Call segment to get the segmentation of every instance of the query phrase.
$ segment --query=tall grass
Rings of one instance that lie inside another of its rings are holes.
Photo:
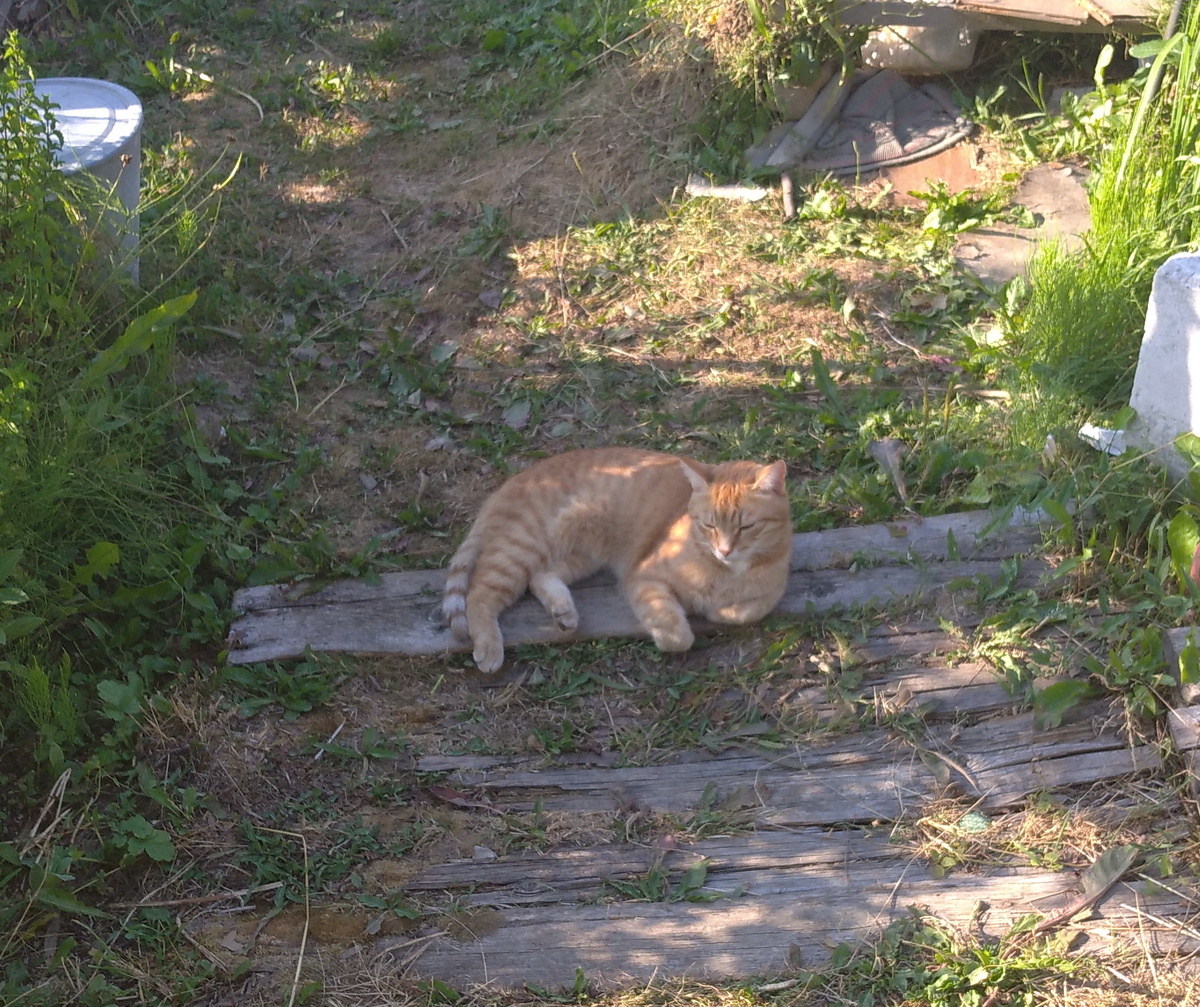
[[[1155,62],[1166,70],[1159,92],[1142,91],[1134,116],[1121,119],[1112,143],[1098,163],[1090,191],[1092,226],[1081,249],[1073,252],[1054,244],[1042,247],[1030,265],[1031,297],[1014,320],[1014,342],[1018,352],[1022,389],[1056,401],[1059,415],[1124,402],[1130,388],[1154,272],[1171,254],[1195,248],[1200,229],[1200,5],[1192,1],[1179,32],[1161,46]]]
[[[136,678],[149,689],[157,673],[145,664],[148,631],[157,625],[178,626],[198,560],[184,555],[204,533],[179,530],[210,523],[194,484],[202,469],[187,438],[170,373],[175,325],[196,298],[188,291],[150,308],[171,292],[159,286],[139,291],[113,262],[91,193],[63,177],[54,164],[54,151],[61,142],[48,109],[38,96],[15,32],[6,41],[0,76],[0,451],[0,819],[64,769],[88,762],[92,742],[108,724],[100,717],[103,681]]]

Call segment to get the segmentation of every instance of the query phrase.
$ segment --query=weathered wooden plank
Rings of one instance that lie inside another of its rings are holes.
[[[1000,936],[1028,912],[1044,914],[1064,905],[1073,897],[1074,874],[1024,870],[1005,871],[990,877],[955,874],[935,880],[924,864],[856,863],[853,871],[798,872],[797,888],[711,903],[620,903],[590,906],[566,905],[494,910],[481,919],[476,939],[461,941],[448,936],[434,938],[411,967],[413,974],[463,984],[570,986],[579,967],[594,984],[609,988],[648,979],[687,975],[698,978],[781,974],[797,967],[812,968],[826,963],[838,942],[858,943],[877,934],[892,921],[907,915],[909,906],[927,907],[950,926]],[[1087,938],[1086,951],[1111,950],[1124,932],[1147,942],[1150,953],[1194,949],[1199,944],[1186,934],[1148,927],[1135,909],[1161,916],[1190,912],[1179,898],[1166,894],[1149,896],[1120,884],[1087,923],[1077,927]],[[383,953],[402,939],[377,943]]]
[[[1156,11],[1156,0],[1077,0],[1081,5],[1093,18],[1106,27],[1113,25],[1117,20],[1130,21],[1142,21],[1152,24]]]
[[[1004,17],[1012,17],[1056,24],[1082,26],[1088,21],[1088,13],[1073,0],[956,0],[955,7],[960,10]]]
[[[954,731],[952,738],[943,728],[929,732],[944,744],[948,751],[952,749],[978,770],[1000,770],[1044,759],[1123,747],[1127,745],[1120,733],[1106,726],[1111,705],[1103,699],[1077,705],[1060,726],[1039,731],[1033,712],[986,720]]]
[[[924,518],[913,515],[885,523],[797,534],[793,536],[791,570],[812,570],[847,567],[864,559],[873,565],[921,560],[992,559],[1020,554],[1040,546],[1045,531],[1056,525],[1041,509],[1017,508],[1008,519],[992,511],[960,512]]]
[[[1169,711],[1169,722],[1172,738],[1176,752],[1182,755],[1187,755],[1200,747],[1200,705],[1181,707]]]
[[[228,661],[234,665],[301,656],[309,646],[315,651],[436,655],[469,650],[441,624],[439,595],[442,572],[432,571],[422,576],[421,589],[400,591],[385,581],[373,596],[366,585],[344,582],[292,604],[279,592],[279,607],[255,609],[234,623],[229,636]],[[822,613],[923,598],[948,591],[953,581],[982,577],[1001,577],[1000,560],[932,564],[924,569],[891,566],[857,571],[822,570],[792,573],[784,597],[774,611],[778,614]],[[568,633],[557,629],[539,604],[526,595],[500,617],[507,645],[646,635],[624,598],[611,586],[576,586],[573,590],[580,615],[579,629]],[[1021,582],[1031,585],[1046,568],[1038,561],[1025,562]],[[360,595],[353,600],[331,600],[333,590]],[[714,628],[695,621],[701,632]]]
[[[919,710],[931,717],[986,713],[1015,707],[1017,703],[989,666],[978,662],[955,667],[935,666],[910,667],[890,672],[868,671],[857,686],[849,688],[835,682],[807,687],[788,694],[786,698],[789,705],[810,704],[815,719],[822,723],[845,711],[850,704],[874,703],[889,709]]]
[[[864,664],[868,665],[903,657],[924,656],[950,652],[962,647],[962,641],[952,634],[939,629],[883,636],[873,636],[861,641],[856,641],[848,645],[849,662],[844,658],[842,663]]]
[[[1041,509],[1018,508],[1006,520],[996,512],[981,510],[923,518],[913,515],[887,523],[794,534],[790,567],[791,571],[843,568],[866,559],[873,565],[905,563],[911,560],[992,559],[1017,555],[1040,544],[1043,531],[1055,524]],[[391,600],[404,605],[422,597],[439,597],[444,584],[443,570],[418,570],[382,574],[377,580],[349,579],[322,585],[309,582],[249,587],[235,592],[233,610],[247,613],[284,606],[311,607],[336,602]],[[612,577],[599,576],[584,583],[612,584]]]
[[[1031,794],[1079,784],[1085,784],[1118,778],[1135,773],[1159,771],[1162,767],[1158,755],[1148,746],[1088,752],[1065,757],[1035,760],[1024,766],[1008,768],[1003,773],[985,772],[978,774],[976,791],[982,795],[982,806],[988,810],[1012,807]]]
[[[794,832],[765,832],[704,840],[675,851],[628,844],[585,849],[556,850],[544,853],[526,851],[489,861],[457,860],[433,866],[404,886],[409,893],[471,889],[469,896],[455,895],[474,905],[544,904],[594,897],[603,892],[605,880],[644,875],[659,863],[677,872],[704,858],[709,861],[707,880],[712,890],[732,891],[740,886],[749,891],[784,890],[789,875],[821,869],[845,871],[871,861],[905,859],[908,853],[883,839],[856,831],[831,832],[811,829]]]
[[[707,786],[714,785],[719,796],[739,794],[746,806],[758,805],[757,820],[764,827],[794,827],[896,819],[944,794],[948,786],[994,809],[1012,806],[1034,792],[1158,769],[1161,761],[1150,746],[1132,746],[1104,719],[1105,704],[1099,702],[1076,707],[1069,722],[1055,729],[1039,731],[1031,714],[996,718],[967,728],[932,727],[926,748],[914,748],[882,733],[854,737],[771,756],[741,754],[647,767],[581,767],[543,771],[496,766],[453,774],[455,785],[479,788],[498,804],[517,810],[530,810],[538,801],[546,811],[605,811],[633,805],[671,813],[696,809]],[[432,768],[422,759],[417,769]]]
[[[958,577],[996,576],[994,561],[1036,548],[1050,520],[1041,512],[1018,509],[1006,522],[987,510],[927,518],[911,517],[889,523],[794,535],[789,587],[776,612],[800,614],[926,595]],[[347,580],[321,586],[306,583],[252,587],[236,592],[233,607],[245,614],[232,625],[228,641],[228,661],[235,664],[302,656],[307,646],[317,651],[433,655],[466,650],[442,625],[439,604],[445,572],[433,570],[384,574],[375,581]],[[582,621],[578,630],[568,634],[557,629],[534,600],[527,597],[507,611],[501,622],[508,644],[644,635],[633,613],[603,574],[573,587]],[[932,561],[958,559],[925,571],[889,566],[910,560]],[[889,567],[841,574],[833,572],[867,560]]]
[[[1194,799],[1200,800],[1200,683],[1182,681],[1177,691],[1180,705],[1169,712],[1168,726],[1174,747],[1189,774],[1191,791]],[[1187,626],[1168,630],[1163,636],[1164,656],[1168,673],[1180,675],[1181,657],[1190,641],[1200,647],[1200,636],[1195,627]]]

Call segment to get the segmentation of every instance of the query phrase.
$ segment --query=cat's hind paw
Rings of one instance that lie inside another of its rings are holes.
[[[579,617],[569,587],[558,575],[547,572],[540,572],[531,577],[530,588],[554,621],[556,625],[561,631],[568,632],[575,630],[579,624]]]
[[[474,643],[473,657],[480,671],[490,674],[499,670],[503,664],[504,658],[503,640],[498,630],[493,633],[480,634],[476,637]]]

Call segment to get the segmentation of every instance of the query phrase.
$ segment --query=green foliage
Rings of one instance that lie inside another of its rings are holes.
[[[692,0],[651,0],[647,7],[660,16],[680,22],[690,33],[703,37],[718,71],[734,88],[751,90],[762,99],[770,98],[779,86],[808,86],[818,80],[824,64],[851,65],[866,36],[866,28],[842,25],[836,0],[789,0],[775,4],[757,0],[747,0],[744,19],[730,16],[737,8],[731,5],[723,11],[730,20],[712,27],[712,6]]]
[[[1109,687],[1125,695],[1131,711],[1138,716],[1156,716],[1165,712],[1168,706],[1168,691],[1178,686],[1177,672],[1164,671],[1161,631],[1155,626],[1134,627],[1120,638],[1119,645],[1109,650],[1106,662],[1092,655],[1085,659],[1085,666],[1104,681]]]
[[[88,307],[84,299],[73,296],[77,269],[74,258],[80,254],[80,214],[66,177],[55,167],[54,152],[62,147],[62,137],[56,126],[48,99],[36,96],[32,75],[15,31],[8,34],[0,63],[0,124],[4,169],[0,178],[0,287],[0,353],[6,354],[36,345],[63,329],[71,330],[86,324]],[[27,380],[27,374],[6,363],[0,370],[0,405],[17,396],[16,388]],[[0,414],[0,462],[6,458],[6,443],[11,434],[12,416]]]
[[[0,280],[0,297],[8,298],[0,327],[0,538],[10,547],[0,558],[3,616],[0,622],[0,745],[16,747],[23,754],[5,764],[6,773],[37,766],[55,776],[108,728],[128,737],[129,727],[101,714],[111,708],[93,663],[146,661],[145,627],[158,619],[178,628],[182,610],[203,611],[209,639],[217,616],[211,597],[195,589],[204,550],[201,534],[185,525],[205,463],[185,440],[181,451],[168,376],[175,329],[196,302],[196,293],[183,293],[147,310],[149,295],[130,290],[99,252],[100,235],[84,224],[95,209],[79,209],[89,192],[69,188],[53,163],[53,120],[33,94],[22,51],[12,35],[0,79],[4,172],[0,216],[9,279]],[[147,685],[173,664],[149,663],[128,672],[138,694],[122,715],[138,710]],[[152,223],[145,232],[151,245],[160,232]],[[177,643],[185,645],[195,630],[183,630]]]
[[[542,751],[550,755],[558,755],[579,750],[581,741],[586,737],[586,733],[575,726],[569,717],[564,717],[553,725],[534,728],[533,735]]]
[[[286,719],[293,720],[323,703],[331,696],[339,679],[336,673],[309,653],[303,661],[286,667],[276,664],[230,665],[221,670],[221,680],[228,685],[239,702],[239,715],[249,717],[270,706],[279,705]]]
[[[457,253],[464,256],[476,255],[486,261],[494,258],[505,244],[512,240],[511,224],[504,213],[496,207],[484,204],[480,208],[480,222],[468,234]]]
[[[489,0],[459,0],[439,6],[436,16],[440,22],[438,34],[446,42],[474,52],[472,63],[478,97],[484,98],[495,113],[506,119],[525,114],[552,97],[573,79],[597,67],[608,52],[617,50],[645,23],[640,5],[604,0],[536,0],[516,5]]]
[[[932,184],[928,192],[914,192],[909,194],[923,200],[928,208],[921,224],[922,230],[952,236],[1005,219],[1013,219],[1014,211],[1007,208],[1007,196],[1002,190],[978,196],[969,188],[954,193],[944,182],[938,180]],[[1018,211],[1020,215],[1014,222],[1031,228],[1035,223],[1029,210],[1021,206]]]
[[[1052,729],[1059,726],[1066,712],[1078,705],[1083,699],[1095,694],[1095,690],[1087,680],[1068,679],[1051,684],[1035,694],[1034,704],[1035,718],[1040,729]]]
[[[344,821],[339,814],[339,795],[313,790],[300,795],[279,811],[263,817],[279,827],[243,819],[235,828],[242,844],[234,857],[235,864],[246,871],[254,885],[282,882],[275,904],[304,900],[306,890],[311,893],[332,890],[346,880],[354,883],[353,873],[365,860],[381,855],[399,857],[410,851],[423,834],[420,822],[410,824],[388,841],[379,838],[377,826],[365,826],[359,818]],[[297,834],[287,828],[294,819],[327,822],[330,826],[319,839],[310,839],[305,857],[297,855],[303,847]],[[397,899],[388,908],[399,915],[405,915],[403,900]]]
[[[740,889],[732,895],[705,888],[709,860],[699,859],[677,876],[678,880],[672,881],[672,872],[660,864],[654,866],[643,876],[628,880],[608,879],[605,884],[618,894],[629,900],[652,902],[709,902],[741,895]]]
[[[464,4],[467,21],[479,46],[478,64],[482,67],[518,66],[534,72],[568,78],[584,69],[639,26],[636,6],[603,0],[538,0],[517,6],[489,3]]]
[[[316,743],[317,751],[330,756],[337,760],[366,763],[372,759],[398,759],[407,748],[408,742],[403,734],[398,734],[388,737],[372,725],[363,731],[357,747],[325,741]]]
[[[924,1003],[932,1007],[975,1007],[999,1001],[1029,1007],[1041,1001],[1041,988],[1052,977],[1072,974],[1080,963],[1049,943],[1028,938],[1037,921],[1036,915],[1023,918],[999,941],[977,941],[954,932],[912,907],[909,915],[890,924],[874,947],[863,948],[844,943],[835,948],[828,970],[801,975],[808,990],[820,989],[825,996],[840,1003],[874,1004],[904,1001]]]
[[[175,859],[175,849],[168,833],[154,826],[141,815],[135,815],[115,824],[111,841],[116,848],[123,851],[129,858],[135,858],[143,854],[155,861],[168,863]]]
[[[159,869],[175,860],[175,835],[204,799],[193,790],[156,777],[135,755],[147,719],[172,714],[160,691],[214,659],[225,632],[231,586],[272,570],[315,571],[330,561],[328,546],[295,522],[283,506],[311,459],[303,450],[271,453],[234,432],[225,455],[214,452],[197,433],[171,374],[176,335],[197,315],[201,296],[186,284],[188,265],[202,249],[225,181],[150,168],[144,181],[150,196],[142,214],[142,291],[112,267],[104,233],[96,228],[95,192],[66,181],[53,164],[54,121],[34,95],[20,45],[9,37],[0,81],[0,244],[0,560],[0,834],[14,836],[32,820],[29,809],[49,800],[42,833],[26,846],[0,845],[0,922],[5,973],[0,1000],[25,988],[12,963],[59,913],[91,921],[108,917],[92,905],[109,871]],[[97,1003],[119,1001],[130,978],[105,964],[104,947],[123,935],[95,933],[95,967],[86,979]],[[168,961],[187,958],[174,927],[140,913],[128,923]],[[187,961],[168,983],[199,983],[212,967]],[[74,823],[70,842],[52,833],[62,816]],[[330,685],[303,684],[309,707]],[[72,998],[50,985],[51,1003]],[[96,799],[110,789],[121,796],[108,804]],[[244,475],[248,461],[257,467],[254,481]],[[59,944],[69,957],[73,940]]]
[[[1170,254],[1193,247],[1200,234],[1200,161],[1194,156],[1200,132],[1200,98],[1192,84],[1200,67],[1200,9],[1190,6],[1179,33],[1169,43],[1154,45],[1155,63],[1148,76],[1164,71],[1163,86],[1154,94],[1148,87],[1109,93],[1105,99],[1125,112],[1106,117],[1107,143],[1101,151],[1090,193],[1093,224],[1082,249],[1072,252],[1057,244],[1044,245],[1031,263],[1031,298],[1012,318],[1013,340],[1019,355],[1021,388],[1061,403],[1062,418],[1071,418],[1072,402],[1090,408],[1122,400],[1129,390],[1153,274]]]

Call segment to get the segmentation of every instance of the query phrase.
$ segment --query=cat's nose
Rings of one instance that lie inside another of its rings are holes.
[[[718,555],[723,558],[727,558],[732,551],[732,543],[720,541],[713,547]]]

